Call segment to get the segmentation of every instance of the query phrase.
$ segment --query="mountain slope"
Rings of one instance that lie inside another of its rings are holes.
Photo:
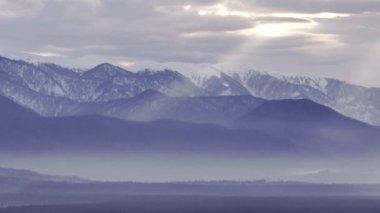
[[[28,109],[23,107],[16,104],[12,101],[8,99],[1,96],[0,97],[0,105],[1,115],[0,119],[1,123],[11,122],[13,120],[17,120],[21,119],[26,120],[30,120],[34,119],[39,118],[39,115]]]
[[[207,89],[209,95],[243,95],[248,93],[256,97],[273,100],[288,99],[301,99],[305,98],[332,108],[347,116],[375,125],[380,125],[380,88],[367,88],[360,86],[329,78],[312,77],[296,75],[262,72],[243,68],[240,70],[231,70],[202,65],[196,66],[190,66],[174,64],[165,67],[174,67],[190,79],[201,88],[209,88],[210,81],[214,85],[227,85],[227,87],[210,87],[218,89]],[[222,91],[228,91],[229,85],[225,83],[225,78],[221,76],[228,76],[234,80],[235,87],[244,87],[246,91],[240,90],[233,90],[236,92],[229,92],[225,93]]]
[[[88,182],[88,180],[73,176],[68,177],[70,176],[49,175],[43,174],[29,170],[19,169],[12,169],[8,168],[0,167],[0,178],[3,179],[7,179],[5,178],[12,179],[22,179],[26,181],[43,182],[41,181],[59,182],[80,183]]]
[[[380,88],[367,88],[360,86],[329,78],[323,78],[284,74],[261,72],[249,69],[235,70],[231,70],[200,64],[199,66],[193,65],[177,64],[169,64],[165,66],[158,66],[157,71],[162,67],[171,67],[184,75],[200,88],[204,90],[209,96],[218,96],[241,95],[250,94],[256,97],[273,100],[290,99],[309,99],[320,104],[330,107],[347,116],[375,125],[380,125]]]
[[[228,155],[247,154],[285,154],[294,153],[304,150],[285,139],[281,139],[258,131],[246,130],[235,130],[213,125],[188,123],[169,120],[162,120],[151,122],[135,122],[97,116],[84,116],[53,118],[38,117],[35,113],[26,110],[23,116],[9,113],[8,118],[12,119],[12,123],[0,120],[0,152],[29,152],[33,153],[54,152],[88,152],[92,153],[101,152],[169,152],[178,153],[185,152],[206,153],[210,154],[221,153]],[[6,109],[12,102],[1,102],[0,109]],[[0,110],[1,115],[7,111]],[[14,108],[19,107],[13,103]]]
[[[215,96],[221,96],[242,95],[247,95],[251,93],[241,84],[236,80],[230,76],[224,73],[219,73],[218,75],[214,75],[208,78],[205,78],[201,84],[201,88],[207,92],[207,94],[209,94]]]
[[[305,99],[299,100],[288,100],[268,101],[253,110],[240,118],[235,124],[240,127],[250,128],[270,133],[282,137],[288,138],[297,143],[315,150],[319,150],[332,153],[359,153],[363,151],[376,150],[380,147],[376,139],[380,137],[380,129],[344,116],[329,108]]]
[[[380,89],[376,88],[367,88],[346,83],[338,80],[327,78],[317,78],[302,76],[274,74],[254,71],[241,72],[243,73],[234,74],[236,79],[240,80],[240,82],[248,88],[252,95],[266,99],[298,99],[306,98],[318,103],[332,108],[347,116],[375,125],[380,125]]]
[[[0,167],[0,194],[8,193],[12,193],[19,192],[23,190],[28,186],[35,184],[44,182],[49,183],[73,183],[71,184],[86,183],[90,181],[84,179],[73,176],[69,177],[68,176],[50,175],[41,174],[33,171],[28,170],[14,169]]]
[[[148,90],[130,99],[115,101],[104,107],[102,114],[109,116],[131,120],[150,121],[160,119],[173,119],[183,121],[199,123],[212,123],[222,125],[224,125],[253,109],[265,101],[249,95],[243,96],[219,96],[181,97],[170,97],[153,90]],[[84,111],[88,111],[86,108]]]
[[[129,121],[93,115],[69,117],[51,118],[40,117],[28,110],[24,110],[11,102],[4,99],[0,103],[0,109],[16,109],[11,111],[3,110],[0,113],[7,113],[7,118],[12,121],[0,120],[0,146],[2,152],[30,152],[34,153],[67,151],[72,152],[109,152],[136,153],[143,152],[180,153],[184,152],[231,155],[274,155],[304,153],[326,153],[343,155],[352,154],[377,153],[380,146],[374,139],[380,138],[380,132],[378,128],[366,124],[343,116],[331,109],[308,100],[261,101],[254,109],[244,115],[233,124],[232,129],[215,125],[190,123],[171,120],[161,120],[146,122]],[[167,98],[163,95],[153,91],[141,94],[142,98]],[[199,115],[210,113],[201,111]]]

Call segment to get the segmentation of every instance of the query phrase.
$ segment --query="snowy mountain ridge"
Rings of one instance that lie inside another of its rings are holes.
[[[135,72],[137,72],[140,70],[148,69],[153,72],[167,69],[168,70],[174,70],[181,73],[189,79],[196,85],[201,88],[205,87],[205,85],[210,78],[216,78],[220,79],[224,75],[240,79],[242,84],[245,85],[247,84],[247,80],[255,76],[270,76],[282,81],[290,82],[290,83],[312,87],[320,90],[325,91],[329,78],[319,77],[304,76],[296,74],[261,71],[256,70],[249,67],[243,67],[240,69],[232,68],[228,68],[222,65],[216,66],[204,63],[198,64],[180,63],[173,62],[169,63],[150,63],[136,64],[130,68]]]
[[[251,95],[260,98],[272,100],[283,99],[307,99],[332,108],[347,116],[376,125],[380,125],[380,88],[366,88],[330,78],[322,78],[283,74],[279,74],[257,71],[251,69],[243,70],[236,70],[214,67],[207,64],[194,65],[175,63],[145,68],[133,67],[129,71],[115,65],[104,63],[84,72],[66,68],[53,64],[40,63],[36,64],[18,60],[12,60],[0,56],[0,94],[43,115],[48,116],[75,115],[83,105],[96,107],[119,100],[129,99],[147,90],[154,90],[172,97],[224,96]]]

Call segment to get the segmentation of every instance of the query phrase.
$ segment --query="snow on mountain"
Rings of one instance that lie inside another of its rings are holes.
[[[234,74],[235,78],[239,80],[254,96],[269,99],[290,99],[307,98],[323,105],[328,106],[346,115],[372,124],[379,125],[380,123],[380,89],[374,88],[367,88],[360,86],[349,84],[345,82],[333,79],[302,76],[287,75],[267,73],[252,71],[245,72]]]
[[[272,80],[276,80],[281,82],[285,82],[297,85],[299,85],[313,88],[323,92],[326,93],[326,87],[328,84],[328,78],[314,77],[303,76],[288,74],[283,74],[275,73],[263,72],[252,70],[247,70],[249,71],[232,72],[231,75],[235,76],[235,78],[239,79],[243,85],[244,85],[248,88],[251,88],[254,80],[258,79],[262,80],[262,78],[268,77],[272,79]],[[252,93],[256,92],[256,90],[251,90]]]
[[[262,72],[249,69],[240,70],[204,64],[168,63],[146,63],[133,65],[128,71],[120,67],[105,63],[83,72],[73,69],[69,69],[52,64],[40,63],[32,63],[0,57],[0,94],[12,99],[18,103],[44,115],[50,116],[69,115],[74,115],[79,112],[83,112],[83,105],[91,105],[94,109],[100,104],[133,97],[147,90],[154,90],[170,96],[223,96],[252,95],[259,98],[270,99],[301,99],[306,98],[334,109],[347,116],[376,125],[380,125],[380,88],[367,88],[350,84],[334,79]]]
[[[136,72],[143,70],[159,71],[162,70],[174,70],[180,73],[189,79],[197,86],[201,88],[207,80],[213,77],[220,78],[221,76],[221,70],[216,67],[209,64],[203,63],[198,64],[170,62],[166,63],[146,62],[141,63],[135,64],[129,68]]]
[[[151,62],[146,64],[137,64],[132,67],[132,69],[137,71],[141,69],[145,69],[148,68],[152,71],[157,71],[166,69],[173,70],[179,72],[190,80],[194,84],[201,89],[208,95],[219,96],[240,95],[251,94],[248,90],[233,78],[231,76],[224,73],[222,68],[203,63],[199,64],[181,63],[153,63]]]
[[[1,57],[0,60],[0,94],[10,98],[20,104],[28,107],[43,115],[54,116],[65,114],[74,114],[80,104],[103,102],[132,97],[148,89],[153,89],[169,95],[178,96],[184,96],[203,95],[202,91],[184,76],[177,72],[166,70],[152,73],[144,72],[133,73],[116,66],[109,64],[101,64],[83,73],[79,73],[75,70],[67,69],[54,64],[30,63],[23,61],[13,60]]]
[[[380,89],[376,88],[367,88],[351,84],[341,81],[329,78],[314,77],[289,74],[270,73],[258,71],[246,68],[240,70],[205,64],[198,64],[166,63],[159,66],[175,70],[181,73],[187,77],[196,85],[207,92],[208,95],[216,96],[231,95],[239,95],[250,94],[257,97],[267,99],[299,99],[306,98],[334,109],[347,116],[375,125],[380,125]],[[158,69],[159,65],[153,65]]]
[[[297,154],[322,154],[333,153],[341,155],[362,154],[377,154],[380,147],[373,139],[380,137],[380,129],[344,116],[329,108],[308,100],[291,100],[271,101],[259,99],[249,96],[189,97],[169,97],[149,89],[138,96],[121,103],[117,104],[119,112],[136,114],[133,110],[147,109],[147,113],[142,111],[141,115],[147,115],[154,107],[148,108],[159,103],[163,103],[164,111],[159,110],[154,121],[146,122],[130,121],[95,115],[47,118],[38,115],[6,98],[0,98],[0,117],[9,119],[0,119],[0,144],[2,152],[15,154],[20,153],[72,152],[83,153],[95,152],[118,153],[142,152],[153,153],[197,153],[247,156],[282,154],[293,156]],[[220,126],[224,121],[230,128]],[[195,123],[202,121],[204,124]],[[213,122],[217,124],[205,124]]]
[[[178,71],[192,81],[197,86],[205,90],[210,95],[240,95],[249,94],[256,95],[256,89],[251,86],[253,78],[258,78],[261,80],[266,77],[274,78],[279,81],[292,83],[292,84],[305,86],[314,88],[321,91],[326,92],[326,87],[328,83],[328,79],[324,78],[302,76],[289,74],[270,73],[258,71],[247,68],[237,70],[223,65],[212,65],[203,63],[199,64],[181,63],[176,63],[172,62],[166,63],[157,63],[149,62],[151,63],[135,64],[131,69],[136,71],[148,68],[153,71],[157,71],[167,69]],[[295,92],[292,96],[296,97],[301,94]]]

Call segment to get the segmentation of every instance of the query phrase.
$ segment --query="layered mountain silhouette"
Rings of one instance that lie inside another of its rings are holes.
[[[250,130],[230,129],[214,125],[189,123],[171,120],[160,120],[149,122],[143,122],[129,121],[95,115],[52,118],[41,117],[27,109],[21,107],[9,100],[1,97],[0,114],[9,120],[0,120],[0,144],[2,152],[26,152],[37,153],[62,151],[81,152],[89,152],[93,153],[100,152],[172,152],[179,153],[183,152],[206,153],[212,154],[221,153],[234,155],[241,154],[274,154],[303,152],[304,149],[293,144],[290,140],[279,138],[257,131]]]
[[[224,127],[213,124],[199,124],[175,120],[159,119],[152,121],[131,121],[97,115],[90,115],[63,117],[42,117],[28,109],[22,107],[10,100],[3,97],[0,98],[1,119],[0,123],[0,143],[2,152],[57,152],[61,151],[80,152],[135,152],[166,152],[180,153],[184,152],[235,155],[261,155],[328,154],[367,153],[378,149],[378,144],[373,139],[380,136],[380,132],[377,128],[343,116],[333,110],[308,100],[296,100],[268,101],[245,96],[232,97],[236,99],[250,100],[253,104],[249,112],[230,122],[225,123],[229,127]],[[207,111],[210,107],[183,109],[171,103],[173,116],[185,120],[190,120],[195,116],[207,115],[214,111]],[[169,98],[155,91],[147,91],[132,99],[136,107],[130,109],[140,109],[158,100]],[[211,120],[215,117],[222,116],[225,110],[215,112],[207,119]],[[166,111],[163,115],[169,115],[170,111]],[[195,98],[195,103],[200,102]],[[236,105],[239,101],[233,101]]]
[[[38,63],[32,63],[0,57],[0,94],[13,100],[23,106],[33,110],[44,116],[59,116],[78,115],[91,109],[96,110],[100,106],[107,115],[111,115],[112,109],[103,107],[114,106],[111,102],[118,101],[125,101],[147,90],[153,90],[172,97],[230,96],[252,95],[256,97],[270,100],[287,99],[308,99],[333,109],[349,117],[375,125],[380,125],[380,88],[367,88],[346,83],[335,79],[265,73],[252,70],[243,70],[231,71],[193,66],[190,70],[183,66],[178,66],[176,70],[170,69],[150,70],[146,69],[136,72],[131,72],[119,67],[105,63],[86,71],[66,68],[54,64]],[[114,110],[124,115],[123,110]],[[245,108],[251,107],[249,102]]]
[[[103,114],[109,116],[131,120],[148,121],[160,119],[170,119],[196,123],[210,123],[220,125],[227,125],[232,121],[248,112],[263,103],[265,100],[248,95],[240,96],[211,96],[189,97],[171,97],[153,90],[148,90],[130,99],[111,102],[106,106],[98,107],[98,114]],[[82,111],[83,112],[89,111],[88,107],[84,107]]]
[[[359,153],[363,151],[367,151],[373,148],[375,153],[380,144],[375,139],[380,137],[380,132],[378,127],[371,126],[367,124],[344,116],[329,108],[306,99],[298,100],[284,100],[268,101],[262,104],[252,111],[239,118],[234,125],[243,128],[249,128],[273,134],[280,137],[291,138],[293,142],[315,150],[316,149],[322,150],[326,153],[333,153],[337,152],[349,154],[354,152]]]
[[[361,120],[370,120],[375,124],[377,117],[377,89],[368,89],[329,79],[274,75],[250,71],[244,74],[216,72],[215,70],[206,76],[186,75],[167,69],[159,71],[147,70],[131,72],[110,64],[101,64],[87,71],[66,68],[53,64],[36,64],[0,57],[0,144],[2,152],[38,152],[67,151],[94,152],[98,151],[115,152],[186,152],[219,153],[236,155],[282,154],[306,153],[321,154],[344,154],[377,152],[379,146],[375,139],[380,137],[378,128],[346,116],[356,117],[364,110]],[[352,101],[359,101],[361,105],[367,105],[372,109],[368,110],[352,105]],[[338,107],[337,103],[346,103],[350,112]]]

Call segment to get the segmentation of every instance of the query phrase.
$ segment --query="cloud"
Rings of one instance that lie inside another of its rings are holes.
[[[0,44],[2,53],[22,57],[26,52],[28,57],[45,58],[50,61],[70,66],[90,67],[105,61],[117,64],[125,62],[136,63],[143,61],[220,64],[224,63],[243,64],[271,71],[290,72],[305,74],[319,74],[346,79],[346,72],[356,72],[352,67],[356,67],[365,61],[361,52],[370,51],[373,43],[377,42],[380,28],[380,19],[379,1],[363,0],[307,0],[303,1],[259,0],[252,1],[244,0],[158,0],[152,1],[124,0],[0,0]]]
[[[122,66],[127,68],[132,66],[136,63],[126,60],[122,60],[124,61],[120,61],[119,64],[122,65]]]
[[[34,55],[44,57],[57,57],[62,56],[62,55],[58,53],[50,52],[43,51],[41,52],[25,52],[32,55]]]
[[[266,8],[267,10],[290,11],[294,12],[315,13],[325,12],[342,13],[352,13],[375,12],[380,12],[380,2],[377,0],[314,0],[297,0],[293,1],[273,0],[256,0],[252,1],[248,0],[243,0],[245,5],[261,7]]]
[[[43,9],[43,2],[39,0],[1,0],[0,3],[0,20],[6,18],[22,18],[26,16],[30,16],[34,15]]]

